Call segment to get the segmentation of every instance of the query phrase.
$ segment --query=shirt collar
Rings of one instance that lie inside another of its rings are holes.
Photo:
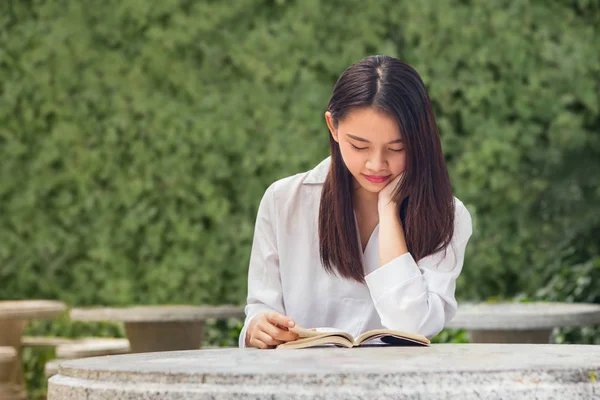
[[[315,167],[309,171],[303,183],[304,184],[322,184],[324,183],[328,173],[331,161],[331,157],[328,157],[322,161]]]

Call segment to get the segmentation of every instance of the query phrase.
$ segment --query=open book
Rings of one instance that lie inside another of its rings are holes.
[[[373,330],[365,332],[355,339],[351,334],[331,328],[315,328],[315,330],[307,329],[297,326],[289,329],[299,335],[299,339],[278,345],[276,349],[296,349],[316,346],[331,345],[346,347],[348,348],[357,347],[380,338],[384,344],[395,346],[429,346],[430,342],[426,337],[420,334],[408,333],[399,331],[384,329]]]

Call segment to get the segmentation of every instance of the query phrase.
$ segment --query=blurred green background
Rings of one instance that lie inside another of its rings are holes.
[[[101,2],[74,0],[3,0],[0,11],[0,299],[58,298],[73,306],[149,304],[244,304],[248,264],[256,210],[263,192],[273,180],[310,169],[328,155],[328,133],[323,118],[333,84],[344,69],[367,55],[384,54],[405,60],[421,74],[431,96],[455,193],[470,209],[475,226],[456,293],[459,300],[536,299],[600,303],[600,5],[596,0],[527,1],[269,0],[201,1],[179,0],[106,0]],[[123,336],[121,325],[72,323],[65,317],[56,321],[31,323],[27,334]],[[235,345],[241,321],[230,320],[211,324],[205,339],[207,345]],[[43,361],[53,355],[27,351],[27,376],[33,398],[44,393]],[[600,330],[589,328],[556,332],[555,342],[600,343]],[[464,341],[464,332],[443,331],[437,341]]]

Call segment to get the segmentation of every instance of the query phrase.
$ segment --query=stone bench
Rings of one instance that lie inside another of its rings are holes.
[[[123,354],[129,353],[131,351],[129,341],[126,339],[110,338],[83,338],[75,342],[58,346],[56,350],[56,357],[64,359],[74,359],[99,356]]]
[[[130,342],[132,353],[199,349],[202,343],[205,321],[209,319],[244,318],[244,307],[232,305],[210,306],[170,305],[158,305],[154,306],[137,306],[117,308],[97,308],[71,309],[70,318],[75,321],[116,321],[124,323],[126,334]]]
[[[17,394],[12,398],[26,400],[26,395],[21,354],[22,340],[28,321],[33,320],[42,320],[53,319],[65,311],[67,307],[64,303],[59,301],[39,300],[16,300],[14,301],[0,301],[0,327],[0,346],[9,346],[14,348],[17,352],[17,356],[12,365],[13,375],[12,373],[11,382],[18,387]]]
[[[536,302],[532,303],[502,303],[460,304],[456,316],[445,327],[450,328],[467,329],[472,343],[549,343],[553,329],[563,327],[579,327],[600,324],[600,304],[572,303]]]
[[[58,345],[56,349],[56,359],[47,362],[45,366],[45,376],[50,377],[57,373],[60,363],[68,360],[93,357],[126,354],[130,352],[130,347],[128,339],[102,338],[82,338]]]
[[[7,382],[11,377],[12,371],[11,367],[13,362],[16,360],[17,354],[16,350],[12,347],[6,346],[0,346],[0,382]]]
[[[70,344],[76,342],[76,339],[72,339],[60,337],[31,336],[24,336],[21,341],[21,346],[24,347],[40,348],[47,347],[55,348],[61,345]]]

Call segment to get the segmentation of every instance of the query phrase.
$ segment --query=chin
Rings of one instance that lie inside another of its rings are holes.
[[[385,186],[386,185],[376,184],[372,183],[367,180],[366,179],[361,177],[361,180],[355,180],[359,185],[362,189],[368,192],[376,194],[380,192]]]

